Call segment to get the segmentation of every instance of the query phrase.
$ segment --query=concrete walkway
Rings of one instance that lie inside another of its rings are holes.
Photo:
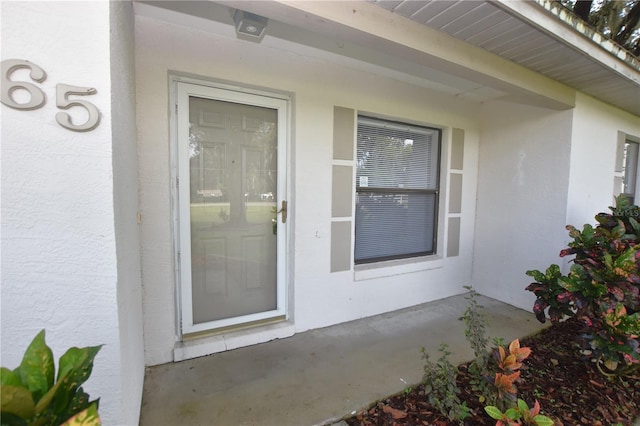
[[[452,354],[450,358],[454,364],[472,359],[472,355],[464,336],[464,325],[460,318],[468,303],[463,296],[456,296],[415,307],[339,325],[298,334],[289,338],[182,362],[152,367],[147,370],[142,405],[141,426],[211,425],[224,426],[251,425],[298,426],[331,424],[377,400],[398,392],[421,381],[423,364],[419,351],[423,345],[437,359],[439,343],[447,343]],[[485,297],[478,297],[489,321],[488,336],[510,339],[530,334],[542,328],[533,314]]]

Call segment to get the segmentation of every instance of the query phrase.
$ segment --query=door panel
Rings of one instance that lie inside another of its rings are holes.
[[[179,180],[189,182],[189,188],[179,187],[182,315],[183,332],[187,333],[241,324],[284,314],[284,280],[277,271],[284,271],[282,254],[285,226],[277,221],[276,202],[284,198],[286,183],[279,168],[279,158],[285,148],[286,101],[182,83],[178,83],[178,112]]]

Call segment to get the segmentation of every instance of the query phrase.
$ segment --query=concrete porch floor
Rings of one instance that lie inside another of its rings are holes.
[[[214,425],[223,426],[250,425],[298,426],[331,424],[379,399],[401,391],[408,386],[421,382],[423,364],[419,351],[423,346],[437,358],[440,343],[447,343],[452,354],[449,359],[455,364],[472,359],[472,355],[463,333],[464,325],[460,318],[467,305],[464,294],[398,311],[334,326],[301,333],[289,338],[225,352],[178,363],[167,364],[148,368],[145,379],[141,418],[142,426]],[[503,337],[506,341],[531,334],[542,328],[533,314],[480,295],[477,300],[483,305],[489,324],[488,337]]]

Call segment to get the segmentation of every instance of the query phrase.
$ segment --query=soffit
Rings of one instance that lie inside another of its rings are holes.
[[[551,15],[547,10],[534,2],[415,0],[369,0],[372,4],[426,26],[446,33],[453,37],[502,57],[636,115],[640,115],[640,85],[638,61],[626,61],[616,57],[590,38],[571,26],[560,21],[557,17],[546,16],[556,22],[547,22],[547,27],[540,27],[542,21],[536,21],[525,15]]]
[[[640,71],[594,45],[571,28],[554,28],[562,23],[531,1],[368,0],[364,1],[311,1],[263,0],[163,1],[136,1],[134,5],[148,4],[200,19],[203,31],[210,22],[233,26],[233,10],[241,9],[267,17],[269,22],[263,45],[288,49],[301,54],[341,61],[345,65],[364,69],[475,101],[498,99],[560,109],[571,108],[574,102],[571,87],[636,115],[640,115]],[[547,18],[537,23],[530,16]],[[182,25],[193,26],[193,22],[186,22]]]

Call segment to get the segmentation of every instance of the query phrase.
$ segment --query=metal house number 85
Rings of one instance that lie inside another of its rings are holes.
[[[46,95],[39,87],[30,82],[14,81],[10,79],[12,73],[19,69],[30,69],[30,79],[41,84],[47,77],[46,72],[39,66],[26,60],[10,59],[1,62],[1,103],[11,108],[19,110],[33,110],[41,108],[46,102]],[[92,130],[98,126],[100,119],[100,113],[97,107],[89,101],[74,99],[68,99],[69,95],[82,96],[97,94],[96,88],[81,87],[64,84],[56,84],[56,106],[60,109],[66,110],[75,106],[83,108],[88,112],[88,120],[82,124],[74,124],[69,114],[65,112],[58,112],[55,117],[58,124],[63,127],[70,130],[80,132]],[[13,93],[17,90],[23,90],[29,92],[30,98],[27,102],[19,103],[13,97]]]

